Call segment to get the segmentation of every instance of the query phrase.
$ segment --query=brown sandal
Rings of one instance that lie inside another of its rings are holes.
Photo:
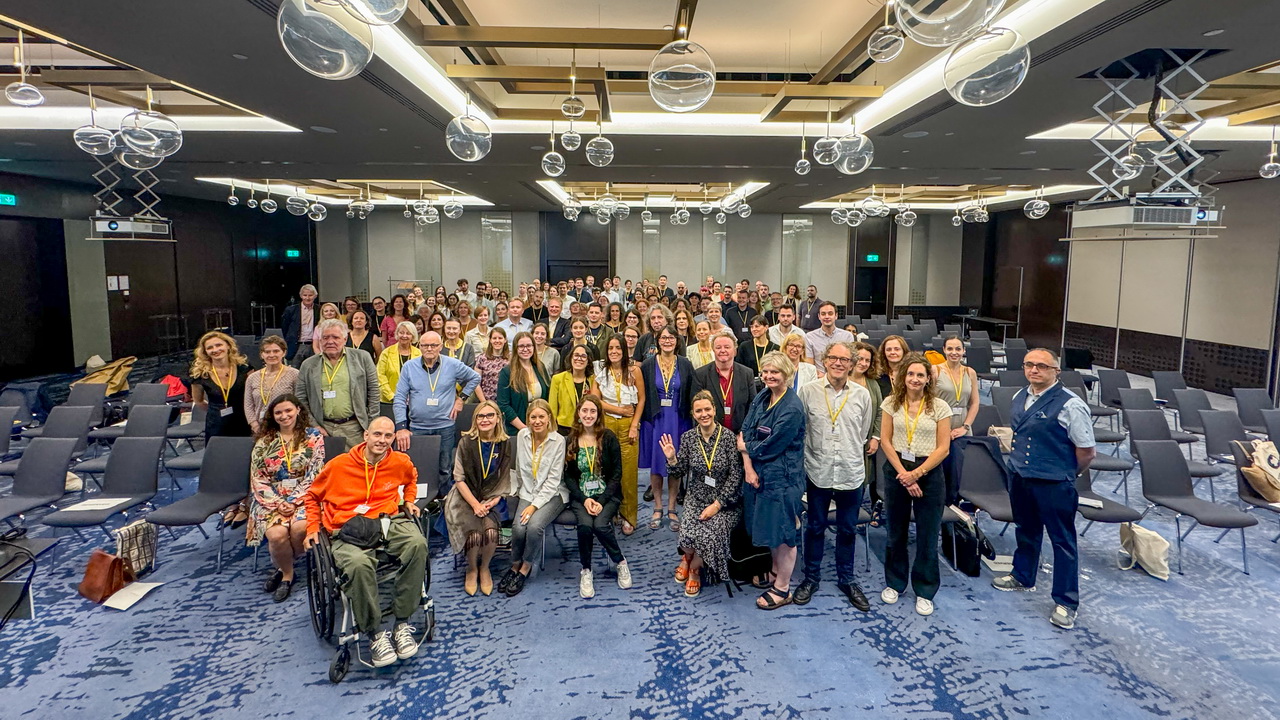
[[[685,586],[684,593],[686,597],[696,597],[700,594],[701,584],[699,570],[690,572]]]
[[[793,602],[793,595],[788,591],[782,591],[771,585],[769,589],[758,598],[756,605],[758,609],[767,610],[775,610]],[[781,598],[781,601],[775,601],[774,597]]]

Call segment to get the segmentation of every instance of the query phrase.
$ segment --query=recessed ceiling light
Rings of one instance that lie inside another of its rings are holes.
[[[662,148],[658,147],[659,148],[654,148],[654,152],[662,152],[663,150]]]
[[[901,153],[906,154],[910,152],[910,151],[905,149],[901,151]]]
[[[35,143],[27,141],[15,141],[15,145],[23,147],[34,147]]]
[[[238,60],[244,61],[249,59],[248,56],[240,53],[234,53],[230,56]]]
[[[529,147],[531,150],[540,151],[545,149],[545,146],[541,145],[534,145]]]
[[[949,137],[954,135],[956,133],[952,132],[948,132],[944,134],[946,135],[945,136]]]
[[[921,138],[928,136],[930,132],[921,130],[919,131],[914,131],[908,132],[903,134],[902,137],[910,139],[914,139]]]
[[[1214,29],[1204,32],[1202,35],[1205,37],[1213,37],[1221,34],[1225,31],[1222,29]]]
[[[796,183],[795,187],[808,187],[810,183]]]
[[[940,176],[929,176],[925,178],[928,180],[938,180]]]
[[[388,128],[383,127],[378,129],[381,132],[387,132],[388,130]]]
[[[309,126],[311,130],[318,133],[333,134],[338,132],[334,129],[323,126],[313,125],[315,126]]]
[[[995,182],[993,181],[998,181],[1002,179],[1002,176],[991,176],[983,179],[985,180],[983,181]]]
[[[1033,155],[1037,153],[1037,150],[1028,150],[1020,152],[1020,155]]]

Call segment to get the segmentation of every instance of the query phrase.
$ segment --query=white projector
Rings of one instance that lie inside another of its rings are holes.
[[[171,241],[172,227],[170,221],[146,217],[120,217],[94,216],[92,222],[94,239],[129,239],[159,241]]]

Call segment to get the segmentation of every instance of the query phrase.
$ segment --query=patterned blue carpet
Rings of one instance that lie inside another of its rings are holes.
[[[278,606],[260,591],[267,555],[254,575],[250,551],[237,546],[220,576],[213,571],[216,542],[191,529],[175,541],[162,533],[159,568],[147,580],[166,582],[127,614],[96,607],[74,591],[89,550],[102,542],[64,537],[56,561],[41,564],[37,621],[16,621],[4,631],[0,676],[0,718],[379,717],[556,718],[846,718],[856,713],[889,718],[1181,718],[1274,717],[1280,694],[1280,631],[1273,602],[1280,587],[1280,548],[1270,542],[1277,528],[1270,517],[1248,531],[1252,576],[1240,573],[1238,533],[1215,545],[1213,530],[1196,530],[1187,541],[1183,575],[1162,583],[1140,572],[1116,570],[1117,530],[1095,525],[1081,541],[1082,609],[1076,630],[1063,632],[1047,623],[1049,578],[1042,574],[1036,594],[999,593],[989,587],[990,573],[971,580],[946,568],[933,617],[917,617],[909,594],[895,606],[881,605],[883,531],[871,529],[872,570],[865,571],[862,543],[858,551],[858,579],[874,602],[871,614],[857,613],[836,594],[828,548],[825,584],[810,605],[766,613],[753,608],[754,593],[729,597],[717,587],[690,601],[672,579],[674,538],[669,529],[639,531],[622,542],[635,574],[635,588],[622,592],[597,552],[597,596],[588,602],[578,598],[575,540],[566,528],[548,546],[547,568],[515,599],[464,596],[450,556],[436,557],[433,567],[439,634],[415,659],[378,671],[357,668],[337,687],[326,680],[332,649],[312,635],[303,587]],[[1014,539],[988,520],[985,527],[1000,553],[1011,553]],[[1172,516],[1154,512],[1143,524],[1173,539]],[[1217,481],[1219,499],[1233,496],[1234,479],[1228,474]],[[1135,505],[1141,495],[1136,472],[1130,480]]]

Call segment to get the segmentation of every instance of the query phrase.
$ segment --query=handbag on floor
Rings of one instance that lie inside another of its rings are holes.
[[[110,554],[99,548],[93,551],[87,564],[83,578],[78,588],[79,594],[99,605],[136,578],[127,561],[119,556]]]
[[[131,568],[137,578],[154,570],[157,546],[157,533],[156,526],[144,520],[138,520],[113,532],[116,542],[117,555],[129,562]]]
[[[981,570],[981,564],[979,558],[979,539],[974,527],[964,522],[943,523],[941,531],[942,554],[952,568],[969,577],[979,577]]]
[[[1168,581],[1170,573],[1168,559],[1170,543],[1157,533],[1133,523],[1120,523],[1119,528],[1121,547],[1118,559],[1119,569],[1126,570],[1139,566],[1151,576],[1161,580]]]
[[[1251,459],[1252,463],[1239,468],[1251,488],[1270,503],[1280,502],[1280,455],[1272,441],[1255,440],[1251,442],[1231,441],[1240,446],[1245,456]]]

